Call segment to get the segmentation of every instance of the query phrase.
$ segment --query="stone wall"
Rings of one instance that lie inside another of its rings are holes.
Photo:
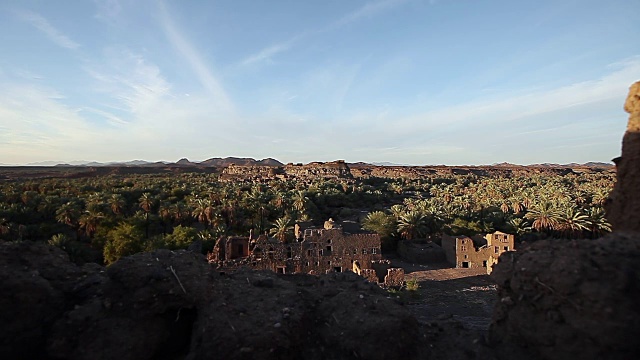
[[[442,235],[442,247],[446,255],[447,261],[457,268],[486,268],[495,261],[489,262],[490,258],[498,258],[503,252],[514,250],[514,235],[497,232],[492,234],[487,234],[484,238],[480,236],[474,236],[474,239],[464,236],[456,236]]]
[[[259,180],[263,179],[267,180],[276,178],[277,175],[283,175],[285,170],[281,167],[269,166],[245,166],[232,164],[223,169],[222,173],[220,176],[220,180],[225,181],[252,180]]]
[[[307,164],[287,164],[283,169],[288,176],[300,178],[353,178],[349,166],[342,160],[338,160],[338,161],[322,163],[323,162],[314,162]]]
[[[404,282],[404,269],[400,268],[391,268],[387,270],[387,274],[384,278],[384,285],[388,287],[399,288],[403,286]]]

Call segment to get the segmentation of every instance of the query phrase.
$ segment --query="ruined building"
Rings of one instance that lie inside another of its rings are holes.
[[[289,179],[307,180],[324,179],[353,179],[349,166],[342,160],[338,160],[331,162],[314,162],[307,164],[295,164],[291,163],[284,166],[256,166],[230,165],[223,170],[220,176],[220,181],[240,181],[265,182],[276,179],[284,180]]]
[[[491,267],[497,260],[500,255],[504,252],[514,250],[515,236],[497,231],[484,237],[477,235],[472,237],[464,236],[456,236],[442,235],[442,247],[446,255],[446,260],[457,268],[475,268],[484,267],[490,272]]]
[[[400,269],[392,269],[389,260],[382,259],[380,248],[380,238],[379,234],[361,233],[352,234],[344,232],[342,228],[330,219],[321,229],[296,226],[296,241],[291,243],[284,243],[262,234],[256,238],[250,237],[221,237],[217,242],[212,252],[208,254],[208,261],[217,265],[221,269],[232,270],[241,266],[264,270],[269,270],[282,274],[300,273],[321,274],[332,272],[352,271],[374,282],[383,283],[388,286],[401,286],[404,279],[404,271]]]

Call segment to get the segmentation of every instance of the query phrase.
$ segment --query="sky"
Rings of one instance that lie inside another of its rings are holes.
[[[225,0],[203,1],[153,0],[0,0],[0,164],[27,164],[45,161],[176,161],[183,157],[197,162],[214,157],[275,158],[285,163],[338,160],[423,165],[475,165],[507,162],[519,164],[609,161],[620,154],[620,143],[628,118],[622,107],[630,84],[640,79],[640,0],[556,0],[524,1],[502,0]]]

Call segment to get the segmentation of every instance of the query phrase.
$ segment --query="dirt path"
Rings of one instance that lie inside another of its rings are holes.
[[[422,265],[406,263],[397,258],[393,258],[393,265],[403,267],[406,273],[406,279],[416,279],[420,286],[415,296],[409,297],[408,307],[421,323],[425,323],[452,318],[461,322],[467,328],[473,330],[487,330],[490,323],[493,308],[497,299],[496,288],[484,269],[456,269],[447,264]]]

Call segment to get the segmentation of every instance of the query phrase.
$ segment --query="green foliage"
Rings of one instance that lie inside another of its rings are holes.
[[[57,234],[78,234],[79,240],[70,242],[82,249],[91,248],[105,255],[109,264],[124,254],[155,248],[183,248],[199,237],[203,242],[203,248],[210,248],[220,235],[247,235],[250,228],[262,233],[281,218],[289,217],[292,221],[314,219],[317,226],[330,217],[346,219],[365,211],[371,212],[362,222],[363,228],[380,234],[384,251],[393,249],[398,236],[415,238],[444,232],[454,235],[472,235],[497,229],[516,234],[521,238],[536,232],[543,236],[582,238],[595,238],[612,231],[604,215],[603,204],[614,182],[614,171],[599,172],[563,175],[550,172],[520,174],[514,173],[512,177],[444,174],[425,175],[419,179],[388,179],[375,177],[337,180],[316,179],[311,183],[289,179],[271,181],[267,184],[219,182],[217,173],[131,174],[81,178],[44,178],[24,181],[0,180],[0,238],[10,241],[27,240],[46,241]]]
[[[133,225],[122,223],[108,233],[106,239],[103,251],[104,260],[106,264],[111,264],[124,256],[131,255],[141,251],[145,248],[145,236],[143,231]]]
[[[395,217],[392,215],[388,215],[381,211],[374,211],[367,215],[362,224],[363,229],[374,232],[380,235],[381,239],[381,246],[383,251],[395,250],[396,242],[393,236],[397,229],[397,223]]]
[[[59,248],[64,250],[70,245],[71,241],[69,237],[64,234],[55,234],[49,241],[48,239],[48,244]]]
[[[198,239],[198,231],[194,228],[186,226],[179,225],[174,228],[172,234],[164,236],[164,241],[166,248],[173,249],[186,249],[190,245],[196,240]]]
[[[451,235],[461,235],[472,236],[483,232],[483,229],[481,225],[478,221],[469,221],[462,218],[455,218],[452,223],[448,225],[448,233]]]
[[[401,215],[398,220],[398,230],[402,237],[409,240],[417,238],[426,234],[428,229],[426,217],[421,211],[413,210],[408,212]]]
[[[86,252],[83,246],[77,241],[73,240],[66,235],[61,233],[52,236],[47,242],[49,245],[57,247],[61,249],[66,252],[69,256],[70,260],[77,263],[82,263],[86,261]]]
[[[405,288],[408,291],[416,291],[418,290],[420,286],[418,281],[414,278],[406,281]]]

